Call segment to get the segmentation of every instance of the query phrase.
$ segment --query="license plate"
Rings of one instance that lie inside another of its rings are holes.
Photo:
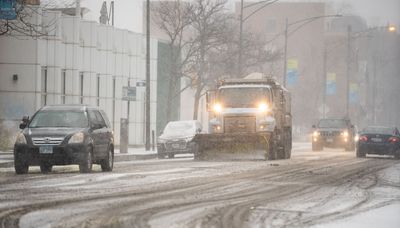
[[[382,139],[380,138],[371,138],[371,141],[374,142],[382,142]]]
[[[333,139],[332,138],[328,138],[327,140],[326,138],[326,142],[333,142]]]
[[[53,152],[53,147],[51,146],[41,146],[39,149],[40,154],[52,154]]]
[[[172,148],[177,149],[181,148],[180,147],[180,144],[172,144]]]

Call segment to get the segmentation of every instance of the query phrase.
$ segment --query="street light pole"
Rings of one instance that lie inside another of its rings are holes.
[[[286,18],[285,21],[285,27],[284,38],[285,36],[284,43],[284,63],[283,82],[283,86],[286,87],[287,68],[287,50],[288,34],[288,18]]]
[[[240,23],[239,40],[239,47],[238,64],[238,68],[237,77],[240,78],[242,73],[242,41],[243,23],[243,1],[245,0],[241,0],[240,11]]]
[[[150,0],[147,0],[146,7],[146,60],[146,80],[145,107],[145,150],[148,151],[150,150],[150,100],[150,48]]]
[[[349,118],[349,102],[350,96],[349,92],[350,86],[349,87],[350,81],[350,70],[351,52],[351,31],[352,29],[350,25],[348,25],[347,28],[347,56],[346,61],[347,59],[346,70],[346,117]]]

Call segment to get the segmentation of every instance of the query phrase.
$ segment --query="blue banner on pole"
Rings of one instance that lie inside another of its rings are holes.
[[[287,84],[288,86],[292,86],[296,84],[298,80],[298,73],[296,69],[288,69],[287,72]]]
[[[16,0],[0,0],[0,19],[11,20],[15,20],[17,16],[16,13],[15,6],[16,4]]]
[[[336,93],[336,74],[334,73],[327,73],[326,78],[326,95],[335,95]]]

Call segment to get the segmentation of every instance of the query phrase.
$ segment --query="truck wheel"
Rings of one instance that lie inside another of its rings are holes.
[[[15,155],[14,164],[14,166],[16,174],[27,174],[29,169],[29,164],[28,166],[27,162],[23,161],[18,155]]]
[[[48,173],[52,171],[52,165],[44,162],[40,164],[40,167],[41,173]]]
[[[265,159],[268,160],[276,160],[277,156],[277,145],[274,134],[270,139],[267,144],[267,150],[265,154]]]
[[[360,150],[362,149],[357,148],[356,153],[356,157],[361,158],[365,158],[366,156],[366,155],[365,151]]]
[[[92,149],[93,148],[89,147],[88,151],[84,152],[85,153],[84,158],[79,165],[79,171],[82,173],[90,173],[92,171],[93,161],[92,153]]]

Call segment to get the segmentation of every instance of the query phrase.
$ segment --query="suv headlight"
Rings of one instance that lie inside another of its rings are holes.
[[[189,142],[193,140],[194,136],[189,136],[191,137],[186,137],[185,140],[187,142]]]
[[[15,145],[16,144],[27,144],[26,138],[22,132],[20,133],[19,133],[16,139]]]
[[[318,137],[320,135],[318,131],[314,131],[313,134],[314,137]]]
[[[84,133],[82,132],[77,132],[79,133],[75,133],[69,140],[68,143],[83,143],[84,139]]]

